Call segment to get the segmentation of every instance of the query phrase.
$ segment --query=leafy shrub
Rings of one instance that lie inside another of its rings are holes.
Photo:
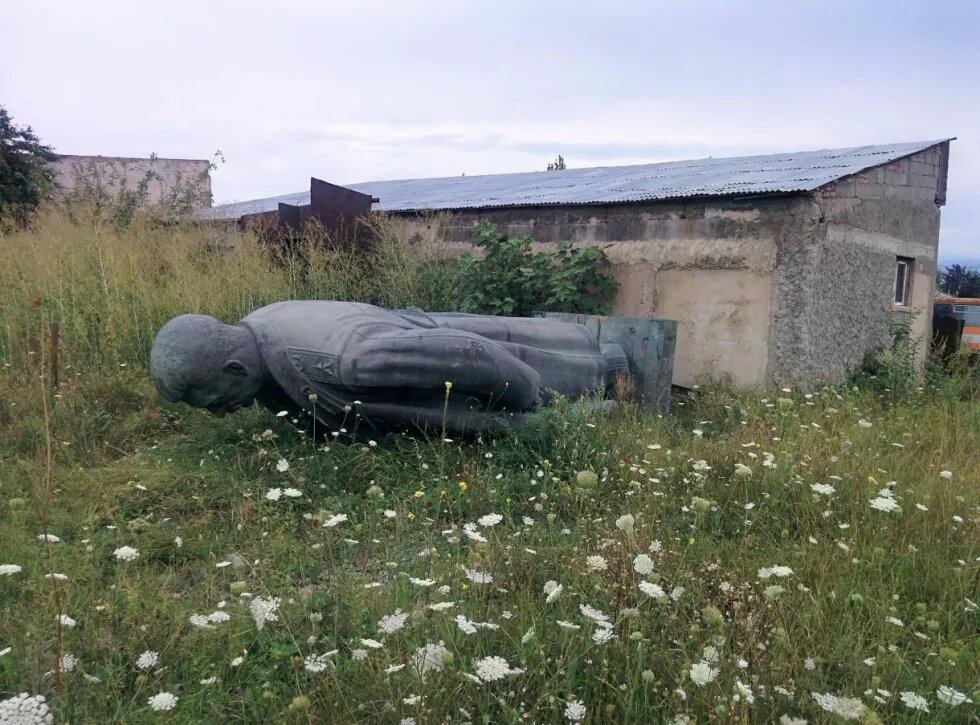
[[[862,387],[898,398],[908,395],[915,391],[920,382],[921,366],[919,360],[919,353],[923,339],[912,334],[912,324],[921,311],[917,310],[910,313],[893,313],[889,316],[888,325],[891,343],[887,348],[867,356],[860,368],[852,374],[852,383]]]
[[[601,246],[577,247],[566,241],[559,242],[554,252],[531,252],[532,239],[530,235],[515,235],[498,232],[492,224],[484,219],[473,234],[472,243],[486,252],[480,258],[464,252],[459,261],[462,312],[511,316],[530,316],[537,311],[607,314],[619,285],[611,274],[609,260]]]

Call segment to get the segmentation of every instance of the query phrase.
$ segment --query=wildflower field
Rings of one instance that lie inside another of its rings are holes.
[[[977,723],[980,686],[980,405],[974,381],[933,378],[904,393],[839,384],[744,395],[711,388],[675,398],[670,416],[656,417],[626,403],[607,413],[562,401],[522,429],[475,441],[399,437],[362,444],[343,437],[313,442],[272,412],[250,410],[220,419],[160,401],[144,370],[151,336],[168,316],[194,310],[232,320],[273,299],[304,296],[380,298],[344,284],[339,258],[323,257],[322,275],[265,258],[245,240],[223,252],[201,231],[178,228],[115,229],[55,219],[0,243],[0,722],[677,723],[768,722]],[[437,266],[401,250],[396,305],[431,287]],[[51,380],[49,324],[61,326],[60,386]],[[378,275],[351,267],[369,285]]]

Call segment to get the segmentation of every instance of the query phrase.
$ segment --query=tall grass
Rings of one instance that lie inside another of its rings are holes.
[[[35,228],[0,238],[0,356],[4,364],[22,371],[33,365],[37,351],[40,321],[60,324],[62,358],[72,366],[90,371],[146,362],[153,335],[170,317],[189,312],[207,314],[232,323],[262,305],[285,299],[328,299],[359,300],[394,306],[413,304],[445,308],[451,304],[454,265],[447,263],[439,245],[411,244],[394,233],[392,225],[382,216],[371,221],[376,241],[368,251],[325,245],[322,231],[312,227],[292,242],[261,245],[254,234],[239,234],[211,227],[160,224],[147,217],[136,217],[130,226],[121,229],[94,216],[76,215],[74,221],[54,210],[42,218]]]

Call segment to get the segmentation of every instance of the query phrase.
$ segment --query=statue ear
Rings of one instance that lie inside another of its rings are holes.
[[[247,377],[249,373],[248,370],[244,364],[238,360],[232,359],[223,364],[222,370],[234,376],[241,377]]]

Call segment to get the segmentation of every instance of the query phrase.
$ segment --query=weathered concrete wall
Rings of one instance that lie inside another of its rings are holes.
[[[147,188],[149,205],[157,205],[167,200],[176,188],[192,193],[200,203],[196,206],[211,206],[212,197],[209,161],[204,160],[61,155],[54,163],[57,184],[65,193],[81,185],[99,186],[114,196],[121,189],[135,190],[143,179],[151,175]]]
[[[940,154],[948,152],[948,146],[941,146],[831,184],[813,195],[799,234],[786,238],[773,279],[773,319],[770,370],[771,383],[779,384],[837,378],[866,355],[888,344],[888,319],[891,314],[918,311],[912,330],[925,341],[920,351],[925,356],[930,333],[940,214],[936,199],[945,166],[940,165]],[[897,256],[915,259],[909,308],[893,305]]]
[[[798,198],[768,198],[742,202],[722,200],[611,205],[565,208],[535,207],[482,210],[441,217],[404,215],[399,218],[403,233],[423,239],[440,238],[465,245],[479,219],[487,219],[503,231],[530,234],[541,243],[569,240],[577,243],[606,245],[615,275],[622,285],[613,307],[613,314],[674,319],[678,324],[673,382],[688,387],[709,376],[727,378],[740,387],[764,386],[768,381],[771,280],[782,239],[799,224],[803,207]]]

